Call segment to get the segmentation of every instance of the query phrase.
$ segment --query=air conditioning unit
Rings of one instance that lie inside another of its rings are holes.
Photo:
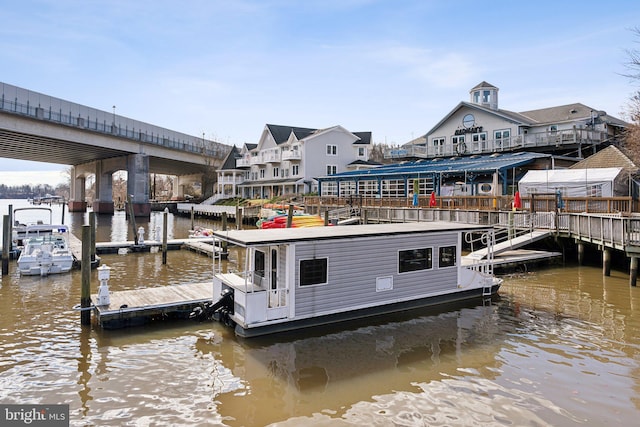
[[[494,194],[494,190],[493,185],[492,183],[478,183],[476,189],[476,193],[479,195],[492,195]]]

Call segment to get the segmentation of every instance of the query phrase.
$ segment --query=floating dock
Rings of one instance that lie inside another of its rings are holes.
[[[105,329],[115,329],[144,324],[157,319],[186,319],[195,307],[203,303],[213,301],[213,287],[212,282],[203,282],[201,283],[183,284],[141,289],[112,292],[110,294],[110,305],[94,306],[95,319],[99,326]],[[97,294],[92,294],[91,301],[98,301]]]

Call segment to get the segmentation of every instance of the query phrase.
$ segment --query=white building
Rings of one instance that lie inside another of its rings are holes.
[[[461,102],[423,136],[401,147],[386,150],[385,158],[431,158],[462,155],[485,154],[508,151],[534,151],[568,155],[581,158],[593,153],[600,147],[615,141],[627,124],[623,121],[595,109],[579,103],[521,112],[515,112],[499,108],[497,87],[483,81],[470,90],[470,102]]]
[[[217,194],[221,197],[268,198],[290,194],[305,194],[319,191],[315,177],[330,175],[369,166],[368,158],[371,146],[371,132],[351,132],[340,126],[323,129],[304,128],[266,124],[258,144],[246,144],[239,150],[235,147],[225,161],[223,166],[218,172]]]

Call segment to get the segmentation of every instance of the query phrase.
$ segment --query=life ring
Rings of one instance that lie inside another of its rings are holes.
[[[456,150],[458,154],[462,154],[466,152],[466,144],[463,142],[457,144]]]

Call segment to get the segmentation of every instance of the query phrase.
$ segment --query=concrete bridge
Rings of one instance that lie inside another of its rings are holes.
[[[132,196],[131,200],[135,216],[150,215],[149,192],[149,173],[178,175],[178,196],[183,195],[186,183],[201,182],[205,196],[207,189],[212,189],[216,176],[215,171],[220,165],[232,147],[199,137],[191,136],[117,115],[114,106],[112,112],[103,111],[0,82],[0,157],[60,164],[72,166],[70,211],[83,211],[87,208],[85,198],[85,181],[91,174],[95,176],[95,198],[92,209],[98,213],[113,213],[112,177],[115,172],[127,171],[127,194]]]

